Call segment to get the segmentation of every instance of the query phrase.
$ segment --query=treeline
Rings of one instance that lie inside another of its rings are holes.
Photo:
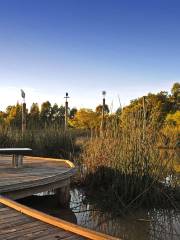
[[[180,83],[175,83],[171,90],[171,94],[163,91],[159,93],[155,94],[150,93],[146,96],[133,100],[131,102],[128,106],[123,108],[119,107],[115,113],[110,113],[108,105],[105,105],[104,111],[105,113],[105,119],[106,121],[115,119],[120,122],[124,122],[126,125],[127,118],[131,118],[135,114],[138,112],[141,115],[143,115],[147,125],[149,122],[158,128],[165,124],[180,125]],[[37,129],[46,127],[50,126],[54,126],[63,127],[65,119],[65,107],[57,104],[52,105],[49,101],[45,101],[40,107],[37,103],[33,103],[29,111],[26,108],[26,112],[27,128],[29,129],[33,128]],[[68,116],[69,114],[69,127],[81,129],[93,129],[101,127],[103,105],[98,105],[95,110],[83,108],[78,110],[75,108],[69,109]],[[21,128],[22,116],[22,105],[18,103],[12,106],[8,106],[5,112],[0,111],[0,126],[10,126],[16,128]]]
[[[107,123],[109,119],[110,120],[116,120],[122,124],[122,126],[126,126],[128,119],[132,118],[138,114],[144,117],[145,123],[146,125],[150,124],[160,129],[163,125],[170,124],[175,126],[180,124],[180,83],[175,83],[171,90],[171,94],[168,94],[168,92],[162,91],[160,93],[154,94],[150,93],[146,96],[138,98],[139,99],[132,100],[130,104],[122,109],[120,106],[115,113],[109,113],[109,109],[106,104],[105,111],[105,119]],[[76,128],[90,129],[95,128],[101,124],[102,116],[102,105],[99,105],[95,111],[88,109],[82,109],[78,110],[73,118],[69,122],[70,125]]]
[[[180,124],[180,85],[179,83],[175,83],[172,88],[171,90],[171,94],[168,94],[168,92],[162,91],[159,93],[155,94],[149,93],[147,96],[138,98],[139,99],[132,100],[129,106],[128,106],[123,109],[123,114],[122,119],[123,121],[123,116],[128,114],[131,115],[135,114],[138,111],[142,111],[142,115],[143,114],[147,124],[150,123],[156,126],[160,126],[163,124],[169,123],[173,125],[177,125]]]
[[[43,102],[40,107],[37,103],[33,103],[30,108],[30,110],[26,109],[26,120],[27,128],[29,129],[34,128],[32,129],[37,129],[46,127],[51,126],[57,126],[62,127],[64,126],[65,116],[65,107],[63,106],[58,106],[58,104],[56,104],[52,105],[49,101],[45,101],[47,102]],[[4,126],[8,126],[19,129],[21,128],[22,120],[22,105],[18,103],[15,105],[9,106],[7,107],[5,112],[1,111],[0,112],[0,124]],[[73,118],[75,114],[78,111],[74,108],[70,109],[69,110],[69,118]]]

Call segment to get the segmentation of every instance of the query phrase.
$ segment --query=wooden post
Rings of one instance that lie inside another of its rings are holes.
[[[21,155],[13,154],[12,159],[12,163],[13,167],[17,168],[22,167],[23,163],[23,155]]]
[[[102,112],[101,128],[101,133],[102,135],[105,128],[105,103],[106,105],[105,101],[105,97],[106,93],[104,90],[102,93],[103,97]]]
[[[68,103],[66,100],[65,105],[65,129],[67,129],[68,125]]]
[[[146,101],[145,96],[143,96],[143,140],[145,140],[145,136],[146,126],[146,105],[145,101],[145,99]]]
[[[21,88],[21,96],[23,100],[22,105],[22,137],[24,135],[26,128],[26,108],[25,97],[25,93]]]
[[[104,129],[105,125],[104,127],[105,123],[105,98],[103,98],[102,112],[102,130],[104,130]]]
[[[58,202],[61,206],[66,208],[69,207],[70,199],[70,186],[68,185],[63,187],[62,187],[58,189],[56,189],[56,194],[58,201]]]
[[[25,101],[22,105],[22,135],[24,135],[26,128],[26,105]]]
[[[66,91],[66,96],[64,98],[66,99],[65,104],[65,131],[68,127],[68,103],[67,99],[69,98],[68,94]]]

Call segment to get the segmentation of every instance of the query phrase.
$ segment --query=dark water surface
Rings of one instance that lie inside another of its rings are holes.
[[[75,223],[82,226],[86,227],[111,235],[125,239],[130,240],[152,240],[156,239],[161,240],[180,240],[180,213],[178,210],[170,209],[153,209],[149,210],[141,209],[134,211],[120,217],[112,217],[111,214],[102,212],[100,209],[95,209],[95,205],[88,203],[85,199],[84,193],[80,190],[75,189],[71,191],[71,198],[70,209],[64,209],[60,208],[54,195],[52,194],[43,194],[35,196],[21,200],[24,204],[65,220]]]

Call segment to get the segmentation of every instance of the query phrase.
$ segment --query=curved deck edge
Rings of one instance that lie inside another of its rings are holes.
[[[33,160],[39,160],[43,159],[44,160],[57,162],[62,164],[66,166],[67,167],[71,168],[75,168],[75,167],[74,163],[69,160],[64,159],[50,158],[42,157],[28,156],[24,156],[24,158],[25,160],[29,158],[31,158]]]
[[[33,218],[37,219],[43,222],[47,223],[51,225],[79,235],[85,237],[89,239],[96,240],[108,240],[106,239],[113,240],[119,240],[121,239],[117,238],[101,233],[82,227],[57,218],[41,212],[30,208],[14,201],[4,197],[0,195],[0,203],[15,210]]]
[[[25,167],[26,165],[27,169],[32,166],[32,167],[41,166],[42,164],[43,168],[47,163],[47,168],[49,167],[56,168],[56,166],[65,169],[62,171],[50,174],[48,176],[44,175],[39,178],[30,179],[29,181],[10,182],[3,185],[2,183],[0,186],[0,195],[4,195],[3,196],[14,200],[30,196],[37,193],[44,192],[57,189],[62,188],[70,184],[70,181],[77,171],[77,167],[71,162],[68,160],[61,159],[47,158],[39,157],[25,156],[25,160],[26,162]],[[23,171],[23,167],[18,169],[20,173],[22,169]],[[4,173],[7,170],[5,169]]]

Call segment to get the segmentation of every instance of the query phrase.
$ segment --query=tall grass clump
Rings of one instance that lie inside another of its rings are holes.
[[[72,130],[64,131],[64,129],[62,128],[58,128],[50,127],[42,129],[40,129],[26,130],[25,134],[22,136],[21,130],[9,128],[8,127],[6,128],[0,128],[0,147],[29,147],[33,149],[33,155],[40,156],[51,157],[71,159],[79,149],[78,148],[75,144],[75,140],[77,136],[77,135],[76,131]]]
[[[173,165],[174,151],[167,151],[163,149],[163,145],[167,147],[171,144],[174,144],[161,133],[158,125],[154,125],[144,119],[143,112],[139,111],[135,114],[130,114],[122,115],[120,120],[115,118],[110,121],[107,120],[105,129],[102,133],[94,132],[86,144],[82,153],[83,171],[83,179],[90,192],[99,193],[103,194],[102,202],[107,206],[112,206],[122,207],[125,209],[132,207],[136,207],[144,205],[149,206],[165,203],[173,203],[173,192],[171,187],[175,181]]]

